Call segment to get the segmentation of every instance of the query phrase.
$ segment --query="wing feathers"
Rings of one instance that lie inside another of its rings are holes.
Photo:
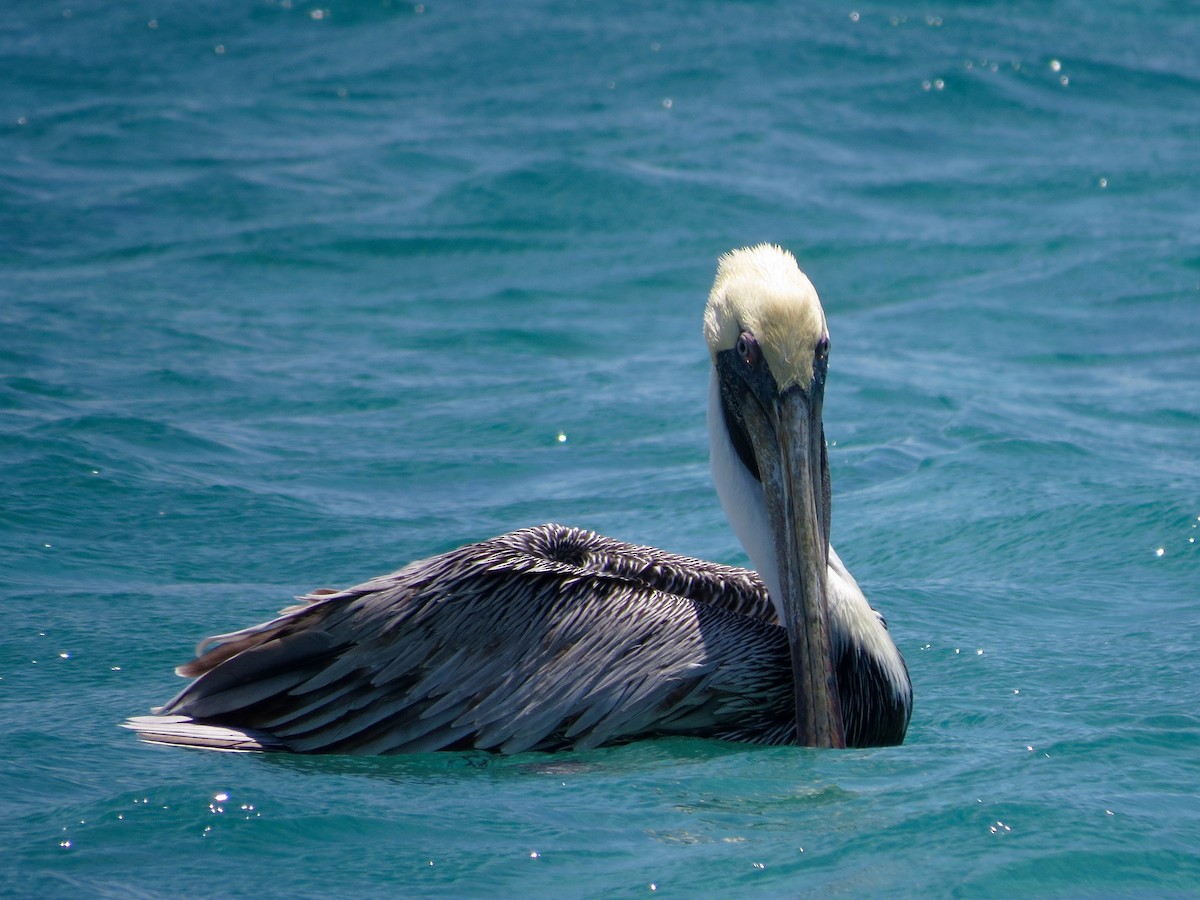
[[[243,752],[288,749],[272,735],[225,727],[197,724],[187,717],[155,715],[131,718],[122,726],[136,731],[141,739],[149,743],[178,746],[186,746],[231,752]]]
[[[576,529],[543,526],[462,548],[340,593],[309,596],[275,620],[215,639],[216,646],[185,668],[201,675],[162,709],[163,715],[130,721],[146,739],[226,749],[287,749],[297,752],[389,753],[471,746],[516,753],[529,748],[586,747],[658,733],[721,734],[765,729],[760,720],[789,719],[792,702],[787,652],[764,589],[752,573],[624,544]],[[762,709],[747,720],[747,693]]]

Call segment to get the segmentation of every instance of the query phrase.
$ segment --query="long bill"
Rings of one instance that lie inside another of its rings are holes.
[[[809,391],[795,385],[767,399],[765,405],[747,403],[743,410],[746,431],[755,450],[775,551],[783,611],[790,644],[795,688],[798,743],[803,746],[834,748],[845,747],[845,732],[833,658],[827,603],[827,577],[829,534],[829,501],[827,463],[821,415],[823,385],[814,383]]]

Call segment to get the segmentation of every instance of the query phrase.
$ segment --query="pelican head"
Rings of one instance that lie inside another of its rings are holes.
[[[832,654],[826,597],[830,514],[830,486],[822,419],[822,408],[829,342],[825,316],[815,290],[790,253],[766,244],[730,252],[721,258],[705,314],[704,329],[713,365],[709,420],[714,481],[728,517],[769,590],[781,622],[788,630],[796,689],[798,742],[804,745],[831,747],[846,746]]]

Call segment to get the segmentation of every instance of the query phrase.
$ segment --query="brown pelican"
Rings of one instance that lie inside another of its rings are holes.
[[[273,620],[201,642],[195,659],[176,671],[196,679],[155,714],[127,721],[147,741],[220,749],[375,754],[477,748],[513,753],[531,749],[586,748],[661,734],[818,746],[870,746],[902,742],[911,710],[911,687],[904,663],[887,630],[829,543],[830,485],[821,413],[829,343],[825,317],[816,293],[790,253],[762,244],[722,256],[703,321],[712,363],[708,413],[713,476],[723,508],[758,573],[702,561],[555,525],[520,530],[422,561],[347,590],[314,592]]]

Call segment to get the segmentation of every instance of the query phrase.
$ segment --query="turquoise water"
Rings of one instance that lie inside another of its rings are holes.
[[[0,891],[19,895],[584,896],[1193,894],[1200,884],[1200,180],[1200,22],[1191,3],[844,4],[808,11],[783,3],[626,4],[63,3],[9,9],[0,23],[0,583],[5,625],[0,647]],[[745,563],[708,482],[704,412],[707,366],[699,319],[718,253],[763,239],[790,247],[822,293],[834,342],[825,414],[834,484],[834,543],[891,628],[912,672],[917,703],[905,746],[836,753],[675,740],[559,755],[286,759],[149,748],[114,725],[170,697],[197,638],[261,620],[310,587],[347,585],[472,540],[552,519],[722,562]]]

